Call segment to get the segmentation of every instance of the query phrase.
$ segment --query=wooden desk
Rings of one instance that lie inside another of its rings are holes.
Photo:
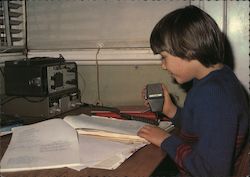
[[[108,170],[89,168],[84,169],[80,171],[73,170],[69,168],[64,168],[44,170],[38,170],[18,172],[1,173],[2,176],[7,177],[136,177],[149,177],[160,163],[162,162],[166,155],[161,149],[151,144],[142,148],[135,153],[131,156],[115,170]],[[6,150],[11,138],[11,135],[6,135],[1,137],[1,141],[0,158],[2,159],[3,155]],[[77,109],[66,114],[68,115],[84,113],[87,113],[86,109]]]

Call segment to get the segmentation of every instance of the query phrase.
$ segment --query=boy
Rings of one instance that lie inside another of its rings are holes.
[[[163,85],[164,97],[163,113],[175,124],[179,120],[181,126],[179,135],[170,134],[154,126],[144,126],[137,134],[150,142],[162,148],[174,160],[178,167],[181,175],[185,176],[218,177],[226,177],[231,176],[238,157],[247,138],[249,111],[248,103],[241,85],[231,69],[227,66],[223,65],[224,53],[223,37],[215,21],[206,13],[200,9],[194,6],[189,6],[184,8],[173,11],[161,19],[152,31],[150,41],[151,47],[155,54],[160,54],[162,57],[162,68],[168,71],[177,82],[181,84],[193,80],[193,85],[186,98],[183,108],[180,108],[173,104],[168,93],[167,88]]]

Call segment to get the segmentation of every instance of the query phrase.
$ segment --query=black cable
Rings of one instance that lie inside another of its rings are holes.
[[[90,104],[88,104],[84,103],[83,106],[89,106],[91,109],[92,110],[95,108],[97,108],[97,110],[102,111],[109,111],[118,115],[123,119],[126,120],[132,120],[139,121],[147,123],[154,125],[159,125],[159,120],[161,119],[157,120],[159,119],[153,120],[145,118],[147,117],[140,116],[136,116],[125,113],[121,113],[121,111],[117,108],[115,107],[101,106]]]
[[[83,89],[80,89],[82,93],[81,92],[81,97],[83,97],[86,87],[86,81],[80,72],[77,72],[78,76],[79,75],[81,80],[83,84]],[[78,84],[79,86],[79,83]],[[81,86],[81,88],[82,88],[82,87]]]
[[[136,116],[124,113],[119,113],[119,114],[121,117],[122,118],[126,120],[132,120],[139,121],[147,123],[154,125],[159,125],[159,121],[158,120],[154,120],[148,119],[144,117],[140,116]]]
[[[5,100],[1,101],[1,106],[15,99],[19,98],[21,97],[15,96],[11,97],[9,99],[9,97]]]
[[[32,100],[26,97],[22,97],[29,102],[34,103],[38,103],[43,101],[48,97],[44,97],[38,100]]]
[[[83,103],[82,106],[87,106],[93,110],[95,109],[101,111],[108,111],[118,114],[120,113],[120,110],[118,108],[105,106],[91,104],[85,103]]]
[[[3,78],[5,78],[4,72],[0,66],[1,75],[2,73]]]
[[[26,97],[14,96],[6,98],[6,100],[1,101],[1,106],[13,100],[18,98],[22,98],[29,102],[34,103],[38,103],[43,101],[47,98],[45,97],[38,100],[32,100]]]
[[[25,27],[23,28],[27,29],[25,31],[25,36],[24,47],[25,45],[24,53],[26,58],[28,58],[28,41],[27,43],[28,39],[28,32],[27,28],[28,30],[27,19],[27,4],[25,0],[24,2],[24,9],[25,7],[24,12],[24,18],[27,20],[24,20],[25,24],[24,23]]]

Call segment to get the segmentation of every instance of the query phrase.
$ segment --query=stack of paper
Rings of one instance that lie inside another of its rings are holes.
[[[3,172],[19,171],[28,170],[43,169],[76,166],[80,166],[79,149],[79,145],[76,131],[70,126],[61,119],[54,119],[31,125],[14,128],[12,129],[13,133],[10,143],[1,161],[1,167],[0,171]]]
[[[145,146],[148,142],[142,138],[138,137],[137,133],[140,128],[146,124],[146,123],[131,120],[122,120],[99,117],[93,117],[83,114],[76,116],[68,116],[63,119],[53,119],[30,125],[14,128],[12,129],[13,133],[11,141],[1,161],[1,172],[5,172],[29,170],[68,167],[78,170],[88,167],[111,169],[113,169],[117,167],[132,154],[141,147]],[[172,127],[171,123],[167,122],[164,122],[160,124],[164,129]],[[78,136],[77,131],[80,135]]]

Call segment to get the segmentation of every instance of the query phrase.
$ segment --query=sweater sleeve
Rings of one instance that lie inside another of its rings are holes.
[[[235,139],[237,128],[237,122],[236,109],[230,101],[227,94],[218,87],[214,86],[204,90],[196,96],[200,99],[194,99],[192,105],[193,117],[192,117],[198,139],[196,143],[192,144],[182,140],[179,136],[173,135],[163,141],[161,146],[175,161],[183,170],[188,172],[195,176],[207,177],[214,176],[230,176],[230,172],[233,156]]]

